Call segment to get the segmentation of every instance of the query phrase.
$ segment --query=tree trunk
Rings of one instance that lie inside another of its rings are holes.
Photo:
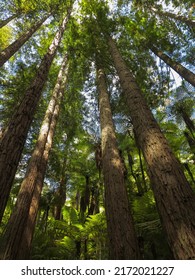
[[[131,174],[135,181],[135,183],[137,187],[137,195],[141,196],[145,193],[144,192],[142,185],[142,181],[141,183],[139,176],[139,173],[135,173],[133,169],[133,163],[134,165],[132,157],[130,153],[130,151],[131,150],[127,149],[127,153],[129,166],[131,171]]]
[[[95,211],[98,209],[97,208],[97,204],[96,206],[97,202],[96,199],[97,191],[96,187],[92,187],[91,190],[91,194],[90,203],[88,211],[88,215],[93,215],[99,213]]]
[[[184,163],[184,166],[188,173],[193,183],[195,184],[195,180],[192,172],[188,164],[189,163]]]
[[[8,126],[4,132],[0,142],[0,221],[1,221],[6,205],[17,168],[22,152],[28,132],[28,131],[33,120],[33,117],[35,112],[45,83],[53,60],[56,53],[58,47],[61,41],[67,23],[70,16],[70,10],[68,15],[63,21],[59,29],[56,34],[54,39],[47,53],[43,59],[37,71],[37,73],[29,88],[27,90],[25,96],[22,101],[17,111],[13,115]]]
[[[157,206],[162,223],[168,239],[169,244],[174,254],[175,259],[195,259],[195,195],[186,179],[181,166],[173,154],[167,142],[151,112],[137,84],[133,75],[127,67],[118,50],[113,40],[109,36],[108,42],[113,60],[120,79],[126,103],[129,109],[129,112],[139,145],[142,150],[147,166]]]
[[[194,136],[195,130],[195,126],[193,120],[191,120],[191,119],[183,106],[182,105],[178,107],[178,111],[182,117],[183,121],[184,121],[187,128],[190,132],[192,137],[195,138]]]
[[[5,26],[10,22],[17,17],[18,17],[19,14],[15,14],[11,16],[4,20],[1,20],[0,23],[0,28],[4,27]]]
[[[63,219],[62,214],[62,207],[64,206],[66,199],[66,189],[67,181],[66,168],[67,158],[65,150],[64,151],[64,157],[61,170],[61,176],[59,186],[55,192],[54,197],[55,200],[54,205],[54,210],[53,212],[55,221],[56,220],[61,220]]]
[[[0,67],[3,66],[4,63],[9,60],[9,58],[13,56],[28,40],[41,26],[44,22],[49,16],[48,14],[47,16],[46,16],[31,27],[28,31],[23,34],[15,41],[6,48],[0,52]]]
[[[195,26],[195,21],[187,18],[181,15],[177,15],[173,13],[164,11],[157,10],[159,9],[152,8],[151,10],[155,12],[154,13],[159,15],[163,17],[167,17],[172,19],[180,21],[184,23],[189,26],[194,28]]]
[[[139,147],[138,149],[139,159],[141,172],[142,176],[142,180],[144,188],[144,192],[146,192],[148,188],[147,187],[145,175],[143,166],[142,157],[141,151]]]
[[[4,259],[22,259],[28,256],[35,226],[36,218],[38,211],[38,207],[48,160],[49,153],[51,148],[55,129],[59,112],[59,104],[62,97],[65,82],[64,75],[66,76],[67,64],[66,66],[67,58],[65,56],[54,90],[52,98],[48,106],[44,120],[40,130],[39,136],[28,166],[26,174],[21,186],[18,196],[15,208],[8,222],[4,237],[5,242]]]
[[[195,139],[190,135],[189,134],[186,130],[184,133],[185,138],[186,136],[187,141],[192,153],[195,155]]]
[[[81,198],[80,193],[78,190],[75,197],[75,208],[78,212],[80,210],[79,205],[80,207],[80,200]],[[73,206],[74,208],[74,205]]]
[[[61,180],[60,185],[56,193],[58,197],[58,204],[56,204],[54,211],[54,216],[55,220],[62,220],[62,208],[65,203],[66,199],[66,190],[64,188],[65,183],[66,182],[62,181]]]
[[[102,161],[105,191],[105,207],[107,220],[108,234],[110,242],[110,255],[111,259],[139,259],[139,253],[138,244],[135,232],[133,218],[130,210],[126,187],[125,188],[125,183],[121,158],[117,146],[117,142],[112,117],[111,109],[109,100],[104,72],[97,62],[97,74],[99,98],[100,117],[101,129],[101,137],[102,141],[101,145],[102,149]]]
[[[85,214],[86,210],[89,210],[90,195],[89,180],[90,179],[89,175],[85,175],[85,178],[86,182],[84,192],[82,194],[80,201],[80,220],[83,224],[85,221]]]
[[[144,187],[144,191],[146,192],[148,188],[147,189],[146,179],[145,177],[143,164],[142,159],[142,155],[140,147],[138,141],[137,142],[135,131],[134,133],[134,137],[136,146],[138,151],[140,166],[142,176],[142,180]]]
[[[159,50],[154,46],[149,46],[153,53],[161,59],[168,65],[178,73],[178,74],[192,85],[195,86],[195,74],[183,66],[179,63],[175,61],[167,55],[161,51]]]

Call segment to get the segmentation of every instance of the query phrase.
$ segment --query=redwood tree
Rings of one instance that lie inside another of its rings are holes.
[[[9,58],[13,56],[28,40],[42,25],[44,22],[49,16],[50,15],[45,15],[41,20],[37,22],[28,30],[23,34],[15,41],[6,48],[0,52],[0,67],[4,65],[5,62],[9,60]]]
[[[133,218],[130,210],[127,192],[125,185],[123,167],[117,144],[109,99],[107,91],[106,80],[103,68],[97,61],[97,77],[99,97],[100,120],[101,128],[102,165],[105,189],[105,207],[107,220],[108,234],[110,242],[110,255],[111,259],[136,259],[140,258],[137,240],[135,232]]]
[[[57,118],[59,114],[59,105],[62,97],[67,69],[67,55],[65,57],[61,67],[53,94],[47,109],[43,123],[41,127],[38,139],[30,160],[25,177],[21,185],[16,204],[8,223],[6,229],[4,236],[3,253],[4,254],[3,258],[8,259],[22,259],[28,257],[34,231],[39,202],[45,174],[50,149],[51,149],[54,132],[56,125]]]
[[[137,140],[145,158],[157,206],[164,230],[165,230],[169,244],[173,252],[175,259],[195,259],[195,195],[188,182],[178,161],[173,154],[165,138],[152,114],[132,73],[128,68],[112,38],[108,36],[108,42],[113,61],[119,76],[125,99],[136,135]]]
[[[23,149],[26,140],[27,134],[33,120],[34,115],[44,86],[48,76],[49,70],[56,53],[58,47],[60,43],[68,21],[71,13],[71,9],[68,9],[68,13],[63,20],[56,34],[54,39],[42,61],[33,80],[28,88],[22,101],[18,108],[15,112],[3,134],[0,144],[0,221],[1,221],[6,205],[17,168]]]
[[[195,86],[195,74],[183,66],[179,63],[175,61],[167,55],[160,50],[159,50],[154,46],[149,46],[153,53],[161,59],[173,69],[183,78],[187,81],[192,85]]]

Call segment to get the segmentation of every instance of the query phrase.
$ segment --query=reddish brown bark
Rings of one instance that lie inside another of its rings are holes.
[[[129,205],[128,197],[124,179],[123,168],[120,155],[117,146],[116,136],[112,119],[112,115],[109,100],[104,72],[98,64],[97,73],[99,100],[101,131],[101,135],[102,143],[101,141],[102,153],[102,163],[104,180],[105,190],[105,207],[107,220],[108,234],[110,242],[110,259],[139,259],[139,252],[137,240],[134,227],[134,224]]]
[[[15,41],[5,49],[0,52],[0,67],[3,66],[4,63],[9,60],[9,58],[13,56],[28,40],[41,26],[44,22],[49,16],[50,15],[46,15],[46,16],[31,27],[28,31],[23,34]]]
[[[21,103],[11,119],[8,126],[4,132],[0,142],[0,221],[1,221],[6,205],[9,195],[11,187],[17,168],[22,152],[26,139],[28,131],[33,120],[33,117],[37,107],[44,86],[53,60],[56,53],[58,47],[60,43],[68,21],[70,15],[70,11],[67,16],[63,19],[62,24],[56,34],[54,39],[42,61],[38,69],[35,77],[30,86],[27,90],[25,95]]]
[[[21,259],[26,258],[29,254],[31,244],[34,230],[40,197],[42,189],[49,153],[51,147],[57,120],[59,113],[59,104],[62,97],[64,82],[64,76],[66,72],[66,64],[67,58],[65,58],[58,76],[57,82],[43,122],[36,145],[30,160],[25,177],[21,185],[15,208],[8,222],[4,236],[4,244],[3,249],[4,259]]]
[[[62,213],[62,207],[64,206],[66,199],[66,186],[67,182],[66,167],[66,162],[67,160],[65,155],[65,157],[62,166],[62,171],[59,186],[55,192],[55,196],[54,211],[54,216],[55,220],[61,220],[63,218]]]
[[[167,142],[151,112],[137,84],[133,75],[126,65],[113,40],[109,37],[108,42],[113,60],[120,79],[121,85],[124,93],[124,97],[126,101],[139,145],[145,158],[157,206],[162,223],[164,229],[170,246],[176,259],[195,259],[195,195],[186,179],[181,166],[173,154]]]

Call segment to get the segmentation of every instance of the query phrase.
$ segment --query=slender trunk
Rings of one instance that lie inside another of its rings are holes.
[[[96,144],[95,155],[96,166],[99,172],[99,180],[101,176],[102,162],[102,156],[101,147],[101,143],[99,142]]]
[[[142,179],[144,187],[144,191],[146,192],[147,191],[147,187],[144,171],[142,159],[142,155],[141,150],[139,144],[137,140],[135,130],[134,132],[134,137],[136,146],[138,151],[140,166],[142,177]]]
[[[181,115],[186,126],[190,132],[192,137],[195,138],[194,134],[195,132],[195,127],[194,123],[189,116],[185,109],[181,106],[178,109],[178,111]]]
[[[195,139],[190,135],[189,134],[186,130],[184,133],[185,138],[186,136],[187,141],[192,153],[195,155]]]
[[[0,52],[0,67],[3,66],[4,63],[9,60],[9,58],[13,56],[28,40],[41,26],[44,22],[49,16],[50,15],[46,15],[46,16],[31,27],[28,31],[23,34],[15,41],[6,48]]]
[[[55,194],[56,202],[56,204],[54,208],[54,216],[55,220],[62,220],[62,208],[65,203],[66,199],[66,178],[64,177],[62,177],[60,183],[60,184]]]
[[[133,169],[133,165],[134,165],[133,159],[130,153],[130,151],[131,150],[127,149],[127,153],[128,161],[131,172],[132,175],[136,183],[136,175]]]
[[[18,17],[19,14],[15,14],[11,16],[4,20],[1,20],[0,23],[0,28],[4,27],[5,26],[10,22],[17,17]]]
[[[139,174],[135,173],[133,169],[133,160],[131,155],[129,149],[127,149],[127,153],[129,166],[131,171],[131,174],[135,181],[135,183],[137,187],[137,195],[142,196],[144,192],[142,185],[142,183],[141,183],[139,178]]]
[[[195,184],[195,180],[192,172],[188,164],[189,163],[184,163],[184,166],[188,173],[193,183]]]
[[[147,187],[145,175],[143,166],[142,157],[141,150],[142,149],[138,148],[139,159],[141,172],[142,176],[142,180],[144,187],[144,191],[146,192],[147,191]]]
[[[77,211],[79,211],[80,201],[81,198],[80,193],[81,192],[77,191],[75,199],[75,205],[76,203],[75,207]],[[74,205],[73,206],[74,208]]]
[[[80,219],[83,224],[85,221],[85,214],[86,210],[89,210],[89,206],[90,194],[89,181],[90,177],[87,175],[85,175],[86,183],[85,188],[80,200]]]
[[[1,221],[6,205],[17,168],[22,152],[30,126],[33,120],[34,115],[44,86],[47,79],[50,68],[58,47],[60,43],[67,24],[68,20],[70,16],[70,11],[67,17],[63,21],[59,29],[56,34],[54,39],[47,53],[43,59],[38,69],[35,77],[30,86],[27,90],[25,96],[22,101],[17,111],[13,115],[8,126],[4,132],[0,142],[0,221]]]
[[[90,209],[89,208],[90,196],[90,179],[89,175],[85,175],[86,182],[85,195],[85,203],[87,207],[86,210]]]
[[[97,185],[96,185],[92,187],[91,190],[91,195],[90,204],[88,212],[88,215],[92,215],[97,214],[100,212],[99,209],[99,190]]]
[[[66,199],[66,189],[67,181],[66,168],[67,158],[65,152],[64,150],[64,152],[65,156],[62,164],[62,168],[60,181],[59,186],[55,192],[54,196],[55,201],[54,206],[54,216],[55,220],[62,220],[62,208],[65,203]]]
[[[94,214],[95,204],[95,200],[93,192],[91,196],[90,204],[88,212],[88,215],[93,215]]]
[[[78,240],[75,241],[76,253],[76,259],[79,260],[80,260],[81,252],[81,240],[76,241]]]
[[[155,12],[155,14],[157,14],[163,17],[167,17],[172,19],[180,21],[184,23],[189,26],[194,27],[195,27],[195,21],[191,19],[186,18],[185,16],[179,15],[174,14],[174,13],[163,11],[157,10],[159,9],[152,8],[151,10]]]
[[[102,153],[102,161],[105,190],[105,204],[109,241],[110,239],[110,255],[111,259],[139,259],[139,252],[137,240],[135,232],[133,218],[130,209],[129,204],[123,171],[123,168],[120,155],[117,146],[117,142],[114,127],[109,99],[107,91],[106,80],[104,72],[97,62],[97,76],[99,96],[100,120],[101,125]]]
[[[171,248],[176,259],[195,259],[195,195],[186,179],[181,166],[173,154],[167,142],[151,112],[137,84],[133,75],[128,68],[120,54],[114,41],[109,36],[108,42],[114,63],[119,76],[124,95],[129,111],[139,145],[143,153],[147,165],[152,186],[159,214]]]
[[[30,161],[27,170],[25,177],[21,185],[15,208],[8,222],[4,238],[5,242],[4,259],[18,259],[27,258],[32,240],[36,219],[40,197],[47,165],[49,154],[52,144],[55,129],[59,112],[59,105],[62,95],[65,81],[64,76],[66,73],[66,65],[67,57],[65,57],[60,71],[58,77],[56,85],[54,89],[53,95],[48,107],[43,123],[41,127],[38,139]]]
[[[192,85],[195,86],[195,74],[183,66],[179,63],[175,61],[167,55],[161,51],[159,50],[154,46],[149,46],[153,53],[161,59],[168,65],[178,73],[178,74]]]

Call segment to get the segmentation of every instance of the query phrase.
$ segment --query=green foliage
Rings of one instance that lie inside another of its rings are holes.
[[[107,234],[105,218],[104,212],[93,216],[88,217],[84,225],[79,222],[78,218],[78,214],[74,208],[70,206],[65,206],[63,212],[64,217],[64,221],[57,221],[52,218],[49,218],[48,224],[46,232],[43,232],[40,227],[36,230],[33,243],[32,259],[75,259],[78,257],[76,247],[77,242],[81,242],[82,244],[80,255],[81,260],[86,257],[84,249],[84,244],[87,239],[87,257],[90,259],[97,259],[101,258],[105,259],[108,257],[106,248],[107,240]],[[101,246],[104,247],[102,250]]]
[[[0,29],[0,51],[1,51],[6,48],[9,44],[12,38],[12,28],[9,26],[4,26],[4,27]]]

